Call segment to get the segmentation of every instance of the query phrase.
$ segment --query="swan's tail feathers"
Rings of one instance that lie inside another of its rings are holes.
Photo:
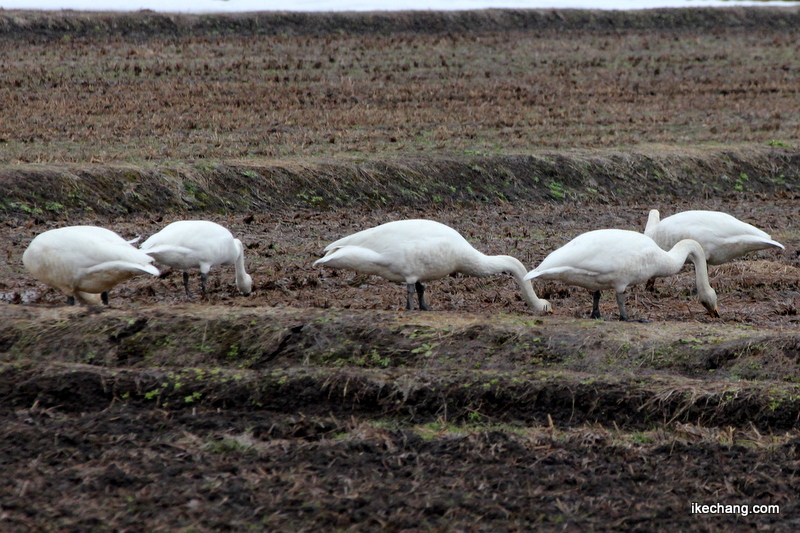
[[[539,276],[540,272],[539,272],[535,270],[529,272],[522,278],[525,280],[530,280],[535,278]]]
[[[160,273],[156,267],[150,264],[142,264],[125,261],[111,261],[99,264],[87,269],[81,284],[82,289],[86,292],[98,293],[107,291],[114,286],[133,277],[147,273],[158,277]]]
[[[138,266],[145,272],[150,274],[154,276],[160,276],[160,272],[154,265],[150,264],[147,264]]]
[[[770,238],[766,238],[755,235],[741,235],[732,240],[737,244],[737,245],[748,251],[753,251],[771,248],[777,248],[785,250],[784,245]]]
[[[348,235],[347,237],[343,237],[340,239],[334,241],[327,246],[322,251],[326,253],[331,252],[340,248],[344,248],[345,246],[349,246],[347,242],[353,239],[353,235]]]
[[[779,248],[783,250],[785,250],[785,246],[778,242],[773,240],[770,240],[766,241],[766,243],[774,247]]]
[[[381,254],[369,249],[357,246],[344,246],[339,248],[330,250],[325,256],[314,262],[314,265],[323,265],[334,268],[343,268],[355,270],[360,270],[364,268],[368,265],[380,265],[385,262]]]
[[[313,266],[322,265],[326,264],[331,258],[329,253],[317,260],[313,263]]]
[[[156,276],[160,275],[159,271],[153,264],[142,264],[125,261],[111,261],[99,264],[87,269],[87,274],[95,276],[106,276],[111,279],[116,278],[132,277],[146,273]]]
[[[137,236],[136,238],[129,240],[125,241],[127,242],[132,245],[133,245],[140,241],[141,240],[141,236]]]
[[[644,232],[644,234],[650,236],[650,233],[655,230],[655,227],[659,224],[660,220],[660,212],[656,209],[652,209],[649,213],[648,218]]]
[[[561,274],[568,272],[574,274],[582,274],[591,276],[595,274],[591,272],[568,266],[562,266],[560,267],[555,267],[542,270],[535,269],[535,270],[529,272],[524,278],[526,281],[534,278],[551,279],[557,280]]]
[[[184,257],[194,252],[192,249],[184,247],[166,244],[159,244],[148,248],[141,248],[140,246],[141,251],[158,261],[166,262],[170,262],[169,257]]]

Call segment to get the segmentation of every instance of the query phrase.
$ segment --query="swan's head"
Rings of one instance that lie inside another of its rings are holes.
[[[246,297],[250,295],[252,288],[252,277],[245,271],[244,258],[244,244],[238,239],[234,239],[234,245],[236,249],[237,255],[235,263],[236,269],[236,285],[239,291],[243,293]]]
[[[536,309],[539,313],[544,314],[552,314],[552,306],[548,300],[540,299]]]
[[[249,296],[251,292],[252,288],[252,277],[248,274],[244,273],[241,277],[241,279],[237,279],[236,282],[237,287],[245,296]]]
[[[538,313],[543,314],[552,313],[552,306],[549,301],[539,298],[536,294],[531,283],[530,279],[539,274],[532,271],[526,275],[524,273],[525,270],[520,263],[521,270],[516,271],[515,276],[522,290],[523,297],[531,308]]]
[[[709,283],[707,265],[705,256],[705,252],[702,247],[697,241],[690,239],[683,239],[673,246],[668,254],[675,254],[683,263],[687,258],[694,264],[696,277],[696,286],[699,300],[713,318],[720,318],[717,306],[717,297],[716,293]]]
[[[717,306],[717,297],[715,291],[712,289],[705,293],[700,295],[700,301],[712,318],[720,318]]]

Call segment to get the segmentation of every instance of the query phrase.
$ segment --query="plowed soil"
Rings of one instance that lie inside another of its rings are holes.
[[[800,53],[795,9],[735,8],[604,13],[576,11],[203,16],[0,12],[0,455],[0,531],[757,531],[797,531],[800,452],[799,236],[800,154],[797,150]],[[533,285],[554,311],[542,317],[527,309],[511,276],[474,278],[457,275],[427,284],[432,312],[404,311],[405,288],[381,279],[311,266],[328,242],[362,229],[401,218],[430,218],[454,227],[484,254],[512,254],[532,269],[550,252],[583,232],[607,226],[641,231],[652,207],[667,215],[689,209],[723,210],[770,233],[787,249],[756,252],[710,271],[722,318],[709,318],[693,293],[694,270],[627,290],[628,312],[647,323],[619,323],[613,296],[603,295],[603,321],[589,320],[590,293],[550,281]],[[47,229],[84,223],[111,228],[127,239],[149,236],[173,220],[202,218],[222,223],[244,242],[255,291],[248,298],[237,293],[231,266],[212,269],[206,295],[193,272],[190,298],[184,294],[181,273],[163,267],[161,277],[136,277],[110,291],[111,307],[66,306],[63,295],[29,277],[20,258],[32,238]],[[730,506],[703,515],[692,504]]]

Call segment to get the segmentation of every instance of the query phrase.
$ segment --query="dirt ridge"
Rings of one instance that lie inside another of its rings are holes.
[[[68,35],[85,37],[126,36],[139,39],[168,35],[176,36],[234,34],[278,35],[373,34],[398,33],[427,34],[461,32],[568,30],[594,31],[653,30],[679,31],[710,27],[751,29],[764,28],[790,31],[800,25],[800,10],[790,7],[733,7],[719,8],[686,8],[619,11],[575,9],[499,9],[456,11],[347,12],[342,13],[286,12],[276,11],[224,14],[190,14],[158,13],[147,10],[125,13],[67,11],[51,12],[11,10],[0,13],[0,36],[7,38],[29,38],[33,36],[54,39]]]
[[[10,215],[35,215],[40,219],[91,213],[106,215],[201,211],[223,213],[245,213],[267,209],[274,209],[406,206],[447,202],[486,203],[525,201],[550,202],[581,200],[608,202],[619,196],[634,196],[646,201],[672,197],[697,197],[787,192],[795,194],[800,186],[800,153],[792,149],[777,147],[744,147],[687,151],[683,153],[654,149],[645,151],[597,150],[546,152],[531,155],[436,157],[390,160],[335,161],[232,161],[209,164],[115,165],[24,165],[0,168],[0,185],[5,189],[0,209]]]
[[[742,382],[718,380],[743,357],[748,365],[782,356],[796,357],[799,340],[795,334],[751,332],[731,327],[728,338],[738,331],[739,339],[722,342],[704,337],[723,328],[697,325],[694,338],[675,340],[666,323],[652,327],[661,331],[660,341],[646,331],[638,332],[643,341],[630,338],[629,330],[588,320],[493,318],[464,315],[423,317],[400,313],[317,309],[302,316],[296,309],[226,309],[191,306],[181,309],[89,312],[73,309],[12,307],[3,315],[17,315],[0,327],[3,366],[0,397],[7,407],[31,405],[66,410],[104,409],[113,401],[173,409],[202,408],[269,409],[281,412],[335,413],[339,416],[392,416],[422,423],[444,416],[455,421],[477,416],[507,423],[546,423],[549,416],[562,425],[613,421],[621,427],[641,427],[654,421],[692,423],[783,429],[793,428],[800,413],[800,387],[784,374],[782,384],[771,375]],[[480,337],[484,352],[466,358],[470,341]],[[659,361],[687,361],[687,368],[659,366]]]
[[[92,365],[70,364],[39,365],[34,368],[4,364],[0,365],[0,389],[3,409],[19,409],[34,405],[42,409],[56,409],[64,413],[104,410],[117,403],[138,408],[155,408],[168,410],[205,409],[262,410],[320,416],[379,418],[388,417],[409,424],[424,424],[443,419],[456,424],[482,419],[498,424],[543,425],[554,422],[563,428],[591,424],[612,424],[629,431],[661,424],[689,423],[707,426],[781,431],[794,428],[800,412],[799,386],[751,383],[713,383],[692,379],[663,379],[656,376],[601,376],[560,371],[521,372],[513,374],[470,370],[440,373],[354,368],[328,369],[293,367],[271,372],[249,371],[222,372],[200,368],[106,369]]]

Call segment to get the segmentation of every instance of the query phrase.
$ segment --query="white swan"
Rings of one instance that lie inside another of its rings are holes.
[[[602,229],[582,234],[547,256],[538,267],[527,274],[524,279],[537,278],[560,281],[567,284],[583,287],[593,292],[593,303],[592,318],[601,318],[599,307],[600,290],[611,289],[615,291],[620,313],[620,320],[629,320],[624,304],[624,292],[628,286],[643,282],[653,277],[663,277],[675,275],[679,272],[688,258],[695,266],[699,299],[711,316],[718,317],[716,292],[709,285],[706,262],[703,250],[697,242],[688,239],[680,241],[668,252],[661,249],[652,239],[638,232],[614,229]]]
[[[140,249],[154,258],[157,262],[183,271],[183,278],[186,295],[190,297],[188,269],[200,268],[202,293],[206,292],[207,274],[213,266],[234,264],[236,286],[245,295],[249,295],[252,288],[252,277],[245,271],[244,256],[244,247],[240,240],[234,238],[230,231],[222,226],[213,222],[198,220],[173,222],[140,244]]]
[[[107,229],[93,226],[72,226],[47,231],[34,238],[23,254],[22,261],[27,270],[38,280],[65,293],[70,304],[74,304],[75,299],[87,304],[108,303],[108,291],[116,285],[135,276],[147,273],[159,276],[159,270],[152,265],[153,259],[130,244],[117,234]]]
[[[722,212],[697,210],[681,212],[660,220],[659,211],[654,209],[650,211],[644,234],[651,238],[664,250],[669,250],[679,241],[685,239],[693,239],[703,247],[708,265],[718,265],[728,262],[749,252],[769,248],[785,248],[779,242],[772,240],[770,235],[759,229],[732,216]]]
[[[487,276],[505,272],[511,273],[517,282],[528,305],[538,312],[550,312],[550,303],[537,297],[530,282],[523,280],[526,270],[520,261],[510,256],[487,256],[473,248],[457,231],[443,224],[428,220],[402,220],[388,223],[356,233],[333,242],[325,248],[326,255],[313,264],[336,268],[343,268],[366,274],[381,276],[391,281],[407,283],[407,309],[413,309],[414,292],[418,295],[419,309],[429,310],[424,298],[424,282],[441,278],[455,272],[473,276]]]

